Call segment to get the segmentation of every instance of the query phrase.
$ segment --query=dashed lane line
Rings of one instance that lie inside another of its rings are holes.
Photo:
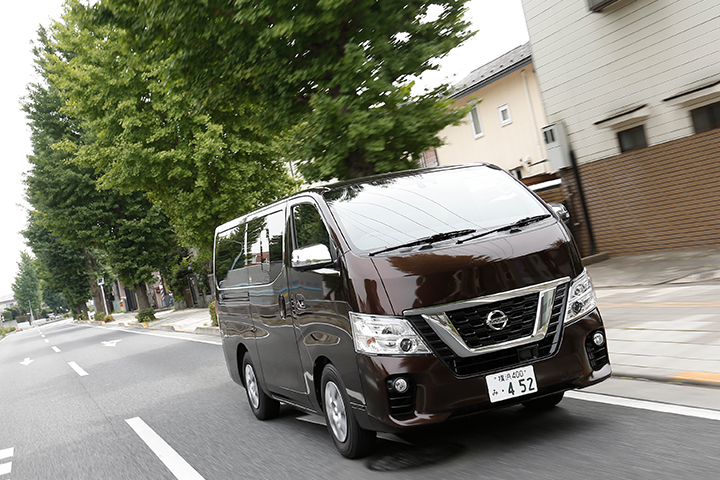
[[[62,351],[56,346],[52,346],[52,348],[56,353],[60,353]]]
[[[68,362],[68,365],[80,376],[85,376],[89,375],[86,371],[79,366],[76,362],[72,361],[73,362]]]
[[[0,476],[10,474],[12,469],[12,462],[7,462],[3,463],[0,463]],[[0,450],[0,460],[4,460],[13,457],[14,453],[14,448],[13,447]]]
[[[599,403],[652,411],[705,419],[720,421],[720,411],[656,402],[592,393],[573,391],[568,391],[565,395],[570,398],[594,402]]]
[[[139,417],[136,417],[125,420],[130,426],[172,473],[178,480],[204,480],[204,478],[149,426]]]

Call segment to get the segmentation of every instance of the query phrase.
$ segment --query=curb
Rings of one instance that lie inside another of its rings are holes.
[[[220,332],[219,327],[213,327],[201,326],[196,328],[194,332],[196,334],[202,334],[209,335],[220,336]]]
[[[613,364],[613,372],[611,378],[616,378],[634,380],[643,380],[660,383],[666,383],[680,385],[691,385],[717,389],[720,388],[720,384],[712,381],[704,380],[697,378],[686,377],[668,376],[653,374],[640,374],[625,372],[622,369],[618,370]]]

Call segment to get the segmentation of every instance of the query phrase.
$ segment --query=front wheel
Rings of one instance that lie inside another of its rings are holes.
[[[256,373],[250,355],[246,352],[243,358],[242,369],[247,396],[249,404],[255,416],[261,420],[266,420],[274,418],[278,415],[279,411],[280,403],[267,395],[262,389],[258,381]]]
[[[338,451],[346,458],[359,458],[368,454],[373,448],[377,432],[362,429],[355,419],[345,389],[339,374],[334,366],[330,364],[324,368],[321,379],[323,407],[327,425],[329,432]]]

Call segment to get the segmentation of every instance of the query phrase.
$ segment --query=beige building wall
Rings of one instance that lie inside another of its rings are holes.
[[[441,131],[439,137],[445,141],[445,145],[437,149],[439,165],[443,165],[476,162],[485,162],[494,164],[508,171],[520,167],[522,176],[525,177],[546,172],[546,163],[530,166],[546,158],[546,154],[540,129],[547,124],[539,88],[533,66],[529,64],[457,100],[456,105],[465,105],[472,100],[481,100],[477,107],[482,128],[482,134],[476,138],[468,117],[460,126],[450,126]],[[509,108],[511,122],[503,125],[497,109],[505,105]]]

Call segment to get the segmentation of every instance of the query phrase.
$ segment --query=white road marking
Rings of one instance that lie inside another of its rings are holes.
[[[188,463],[150,427],[139,417],[136,417],[125,420],[136,433],[148,446],[166,466],[178,480],[204,480],[202,476]]]
[[[680,415],[706,419],[720,421],[720,411],[670,404],[641,400],[613,396],[607,395],[573,391],[567,391],[566,396],[570,398],[626,407]]]
[[[118,342],[122,340],[113,340],[111,341],[105,341],[101,342],[102,345],[108,347],[115,347]]]
[[[14,454],[14,449],[13,447],[5,449],[1,450],[0,451],[0,460],[4,460],[4,459],[12,457]]]
[[[73,361],[74,362],[68,362],[68,365],[80,376],[85,376],[89,375],[85,370],[80,367],[77,363]]]
[[[5,475],[11,473],[12,467],[12,462],[8,462],[6,463],[0,464],[0,476]]]
[[[58,347],[54,346],[52,346],[52,348],[56,353],[60,353],[61,351]]]
[[[182,340],[215,345],[222,345],[222,341],[212,341],[192,338],[183,334],[177,335],[168,335],[160,333],[142,331],[123,328],[125,327],[112,327],[78,324],[80,325],[71,325],[74,327],[100,328],[109,329],[130,333],[160,337],[178,340]]]
[[[45,344],[46,343],[49,343],[49,340],[48,339],[44,339]]]
[[[33,360],[28,357],[26,357],[23,362],[20,362],[21,365],[25,365],[26,366],[33,362],[35,360]]]

